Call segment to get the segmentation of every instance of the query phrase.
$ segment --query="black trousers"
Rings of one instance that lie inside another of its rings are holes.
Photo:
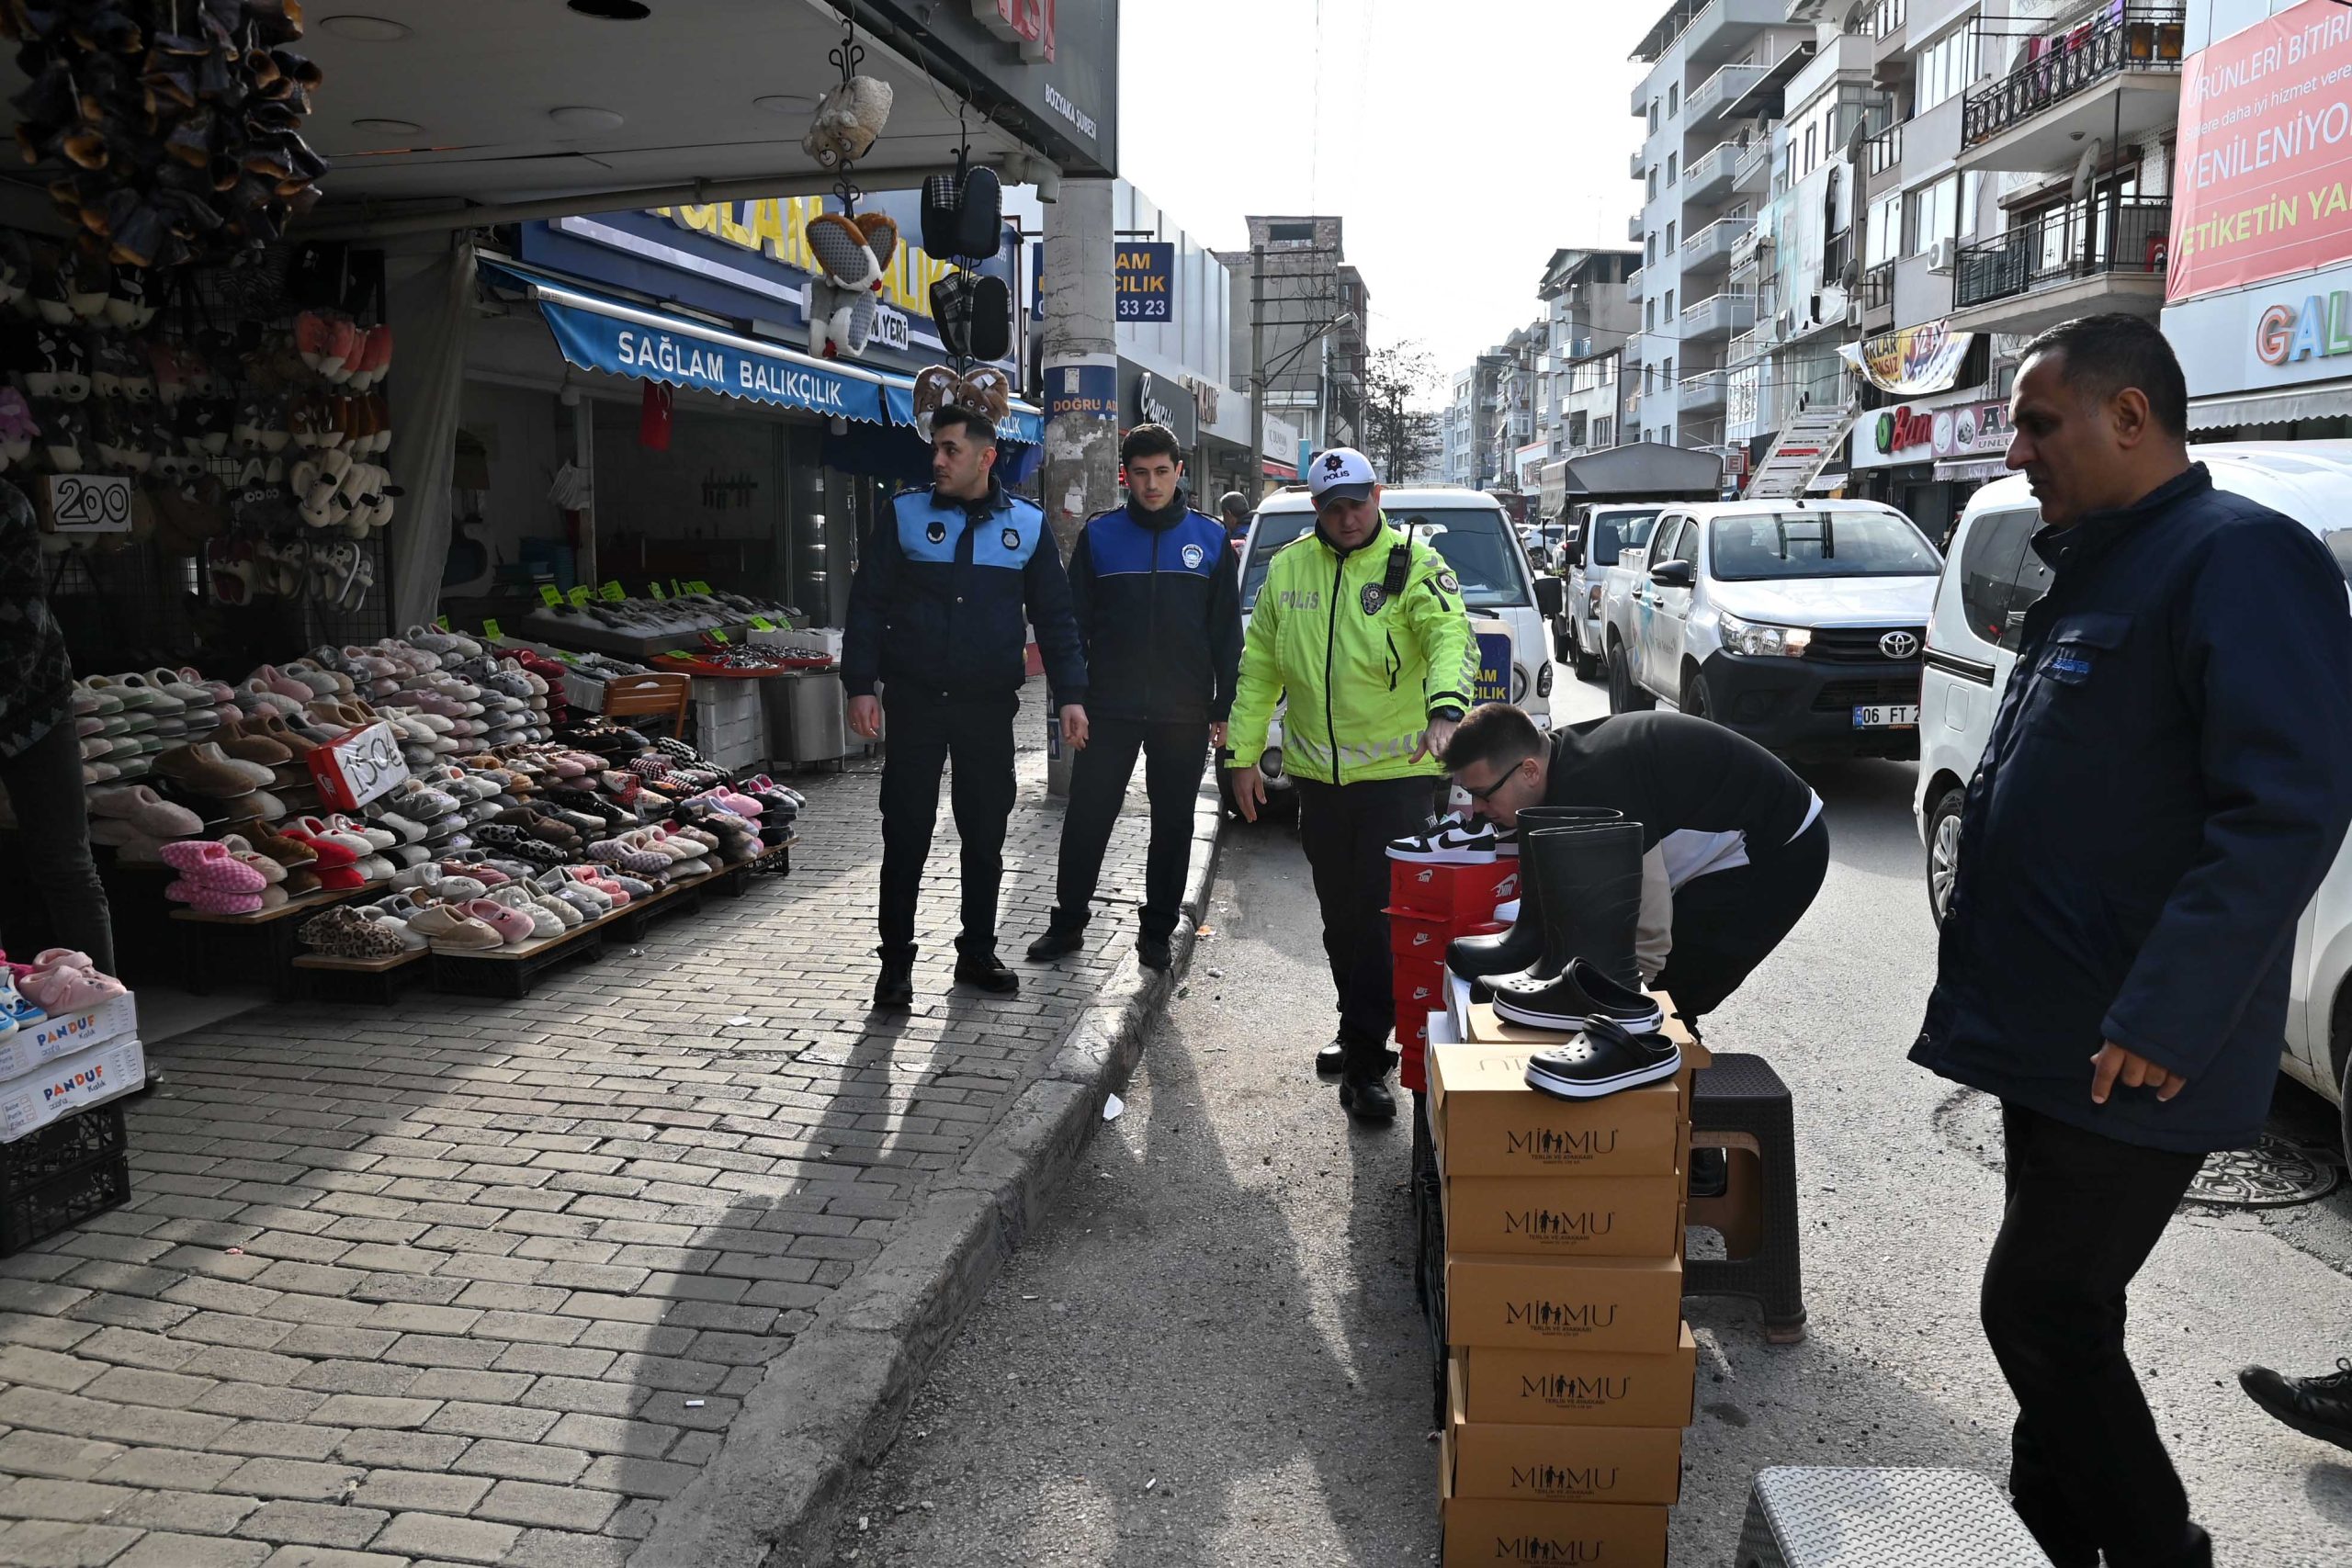
[[[968,697],[885,687],[888,747],[880,793],[883,842],[879,922],[883,957],[913,957],[915,914],[935,825],[941,775],[952,760],[951,805],[961,842],[961,931],[956,945],[966,956],[992,956],[1007,821],[1016,797],[1013,723],[1019,705],[1018,695]]]
[[[17,837],[28,883],[47,909],[49,933],[55,944],[85,953],[103,973],[116,972],[108,902],[91,855],[79,740],[73,715],[69,715],[16,756],[0,758],[0,788],[5,788],[17,823]],[[12,942],[28,958],[35,949],[33,942]]]
[[[2095,1563],[2101,1549],[2110,1568],[2162,1568],[2211,1562],[2210,1541],[2189,1521],[2188,1501],[2125,1352],[2126,1288],[2154,1248],[2203,1156],[2123,1144],[2005,1101],[2006,1210],[1983,1280],[1981,1308],[1985,1335],[2020,1407],[2014,1430],[2010,1487],[2018,1513],[2058,1566]],[[2082,1089],[2089,1095],[2090,1063],[2084,1060]]]
[[[1423,776],[1333,785],[1298,778],[1300,840],[1310,866],[1323,925],[1323,942],[1338,994],[1340,1041],[1347,1048],[1350,1066],[1379,1064],[1394,1027],[1393,965],[1385,908],[1389,891],[1387,840],[1419,831],[1430,818],[1440,780]]]
[[[1076,754],[1059,855],[1054,926],[1072,929],[1085,925],[1103,858],[1140,750],[1144,758],[1150,821],[1144,897],[1139,922],[1141,935],[1166,941],[1177,925],[1189,863],[1193,811],[1208,753],[1208,726],[1204,723],[1152,723],[1105,717],[1091,722],[1089,744]]]
[[[1684,884],[1673,896],[1671,946],[1666,965],[1657,978],[1656,988],[1668,994],[1685,1022],[1695,1022],[1722,1004],[1781,942],[1806,911],[1823,885],[1829,853],[1826,819],[1819,818],[1788,843],[1759,854],[1751,843],[1749,864],[1701,876]]]

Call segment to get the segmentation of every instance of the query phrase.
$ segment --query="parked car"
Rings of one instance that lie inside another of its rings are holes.
[[[1928,625],[1921,707],[1923,745],[1914,807],[1926,854],[1927,886],[1931,912],[1941,922],[1962,852],[1960,818],[1965,789],[1982,761],[2003,691],[2013,669],[2025,613],[2047,591],[2050,573],[2028,545],[2041,518],[2022,475],[1983,486],[1962,511]],[[2352,844],[2337,856],[2297,927],[2282,1067],[2339,1107],[2347,1153],[2352,1149]],[[2297,518],[2321,536],[2352,581],[2352,441],[2221,444],[2191,448],[2192,456],[2209,466],[2216,485]]]
[[[1781,755],[1911,758],[1918,754],[1920,649],[1942,561],[1933,544],[1900,511],[1867,501],[1759,500],[1668,505],[1660,510],[1646,550],[1623,549],[1603,581],[1603,636],[1612,713],[1646,708],[1659,701],[1727,726]]]
[[[1602,670],[1605,646],[1602,631],[1601,597],[1607,570],[1618,563],[1622,549],[1645,547],[1662,504],[1654,502],[1646,504],[1585,503],[1573,509],[1563,572],[1567,583],[1566,613],[1555,629],[1556,657],[1571,662],[1579,680],[1593,681]]]
[[[1480,700],[1509,700],[1526,709],[1540,728],[1549,728],[1554,673],[1547,625],[1560,611],[1563,590],[1559,578],[1537,575],[1510,516],[1491,496],[1476,491],[1443,487],[1390,487],[1383,491],[1382,506],[1386,521],[1443,554],[1456,579],[1483,650],[1482,671],[1492,671],[1493,685],[1480,692]],[[1315,522],[1311,500],[1304,487],[1293,487],[1265,500],[1253,517],[1241,558],[1241,599],[1245,627],[1270,569],[1273,554],[1308,531]],[[1291,788],[1283,765],[1280,707],[1261,765],[1272,795]]]
[[[1520,535],[1534,570],[1539,573],[1555,573],[1559,570],[1561,550],[1567,530],[1565,524],[1557,520],[1548,523],[1525,525],[1521,527]]]

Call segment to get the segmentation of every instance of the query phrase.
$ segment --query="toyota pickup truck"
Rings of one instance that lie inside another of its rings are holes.
[[[1760,500],[1715,503],[1673,503],[1661,510],[1645,550],[1625,549],[1604,579],[1601,619],[1611,710],[1621,714],[1661,703],[1732,728],[1782,756],[1917,758],[1923,643],[1942,563],[1933,543],[1901,512],[1871,502]]]

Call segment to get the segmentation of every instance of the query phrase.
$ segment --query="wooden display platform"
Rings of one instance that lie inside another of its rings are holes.
[[[308,952],[294,958],[291,964],[302,990],[313,998],[327,998],[338,992],[356,992],[363,998],[390,1004],[404,987],[426,975],[429,949],[419,948],[379,958],[345,958]]]
[[[319,890],[295,897],[277,908],[245,914],[212,914],[181,907],[170,912],[182,931],[183,985],[194,994],[206,994],[210,988],[209,976],[216,967],[242,968],[259,957],[275,996],[284,997],[292,987],[294,961],[300,954],[295,931],[302,918],[368,892],[368,887],[347,890]],[[224,960],[223,949],[235,955]]]

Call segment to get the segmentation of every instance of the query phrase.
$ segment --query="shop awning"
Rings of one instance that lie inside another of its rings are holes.
[[[1001,440],[1033,446],[1043,444],[1043,412],[1028,404],[1014,400],[1006,418],[996,426]],[[911,378],[882,374],[883,395],[891,423],[913,427],[915,421],[913,404],[914,384]]]
[[[2352,415],[2352,382],[2337,381],[2263,392],[2191,399],[2189,405],[2189,425],[2192,430],[2219,430]]]
[[[1724,469],[1721,457],[1711,452],[1656,443],[1633,442],[1599,451],[1567,461],[1560,479],[1565,500],[1712,499],[1720,492]]]
[[[883,378],[875,372],[831,363],[692,320],[665,314],[574,286],[559,284],[517,268],[485,260],[481,270],[498,283],[525,289],[540,309],[565,360],[582,369],[651,380],[869,423],[887,424]]]

